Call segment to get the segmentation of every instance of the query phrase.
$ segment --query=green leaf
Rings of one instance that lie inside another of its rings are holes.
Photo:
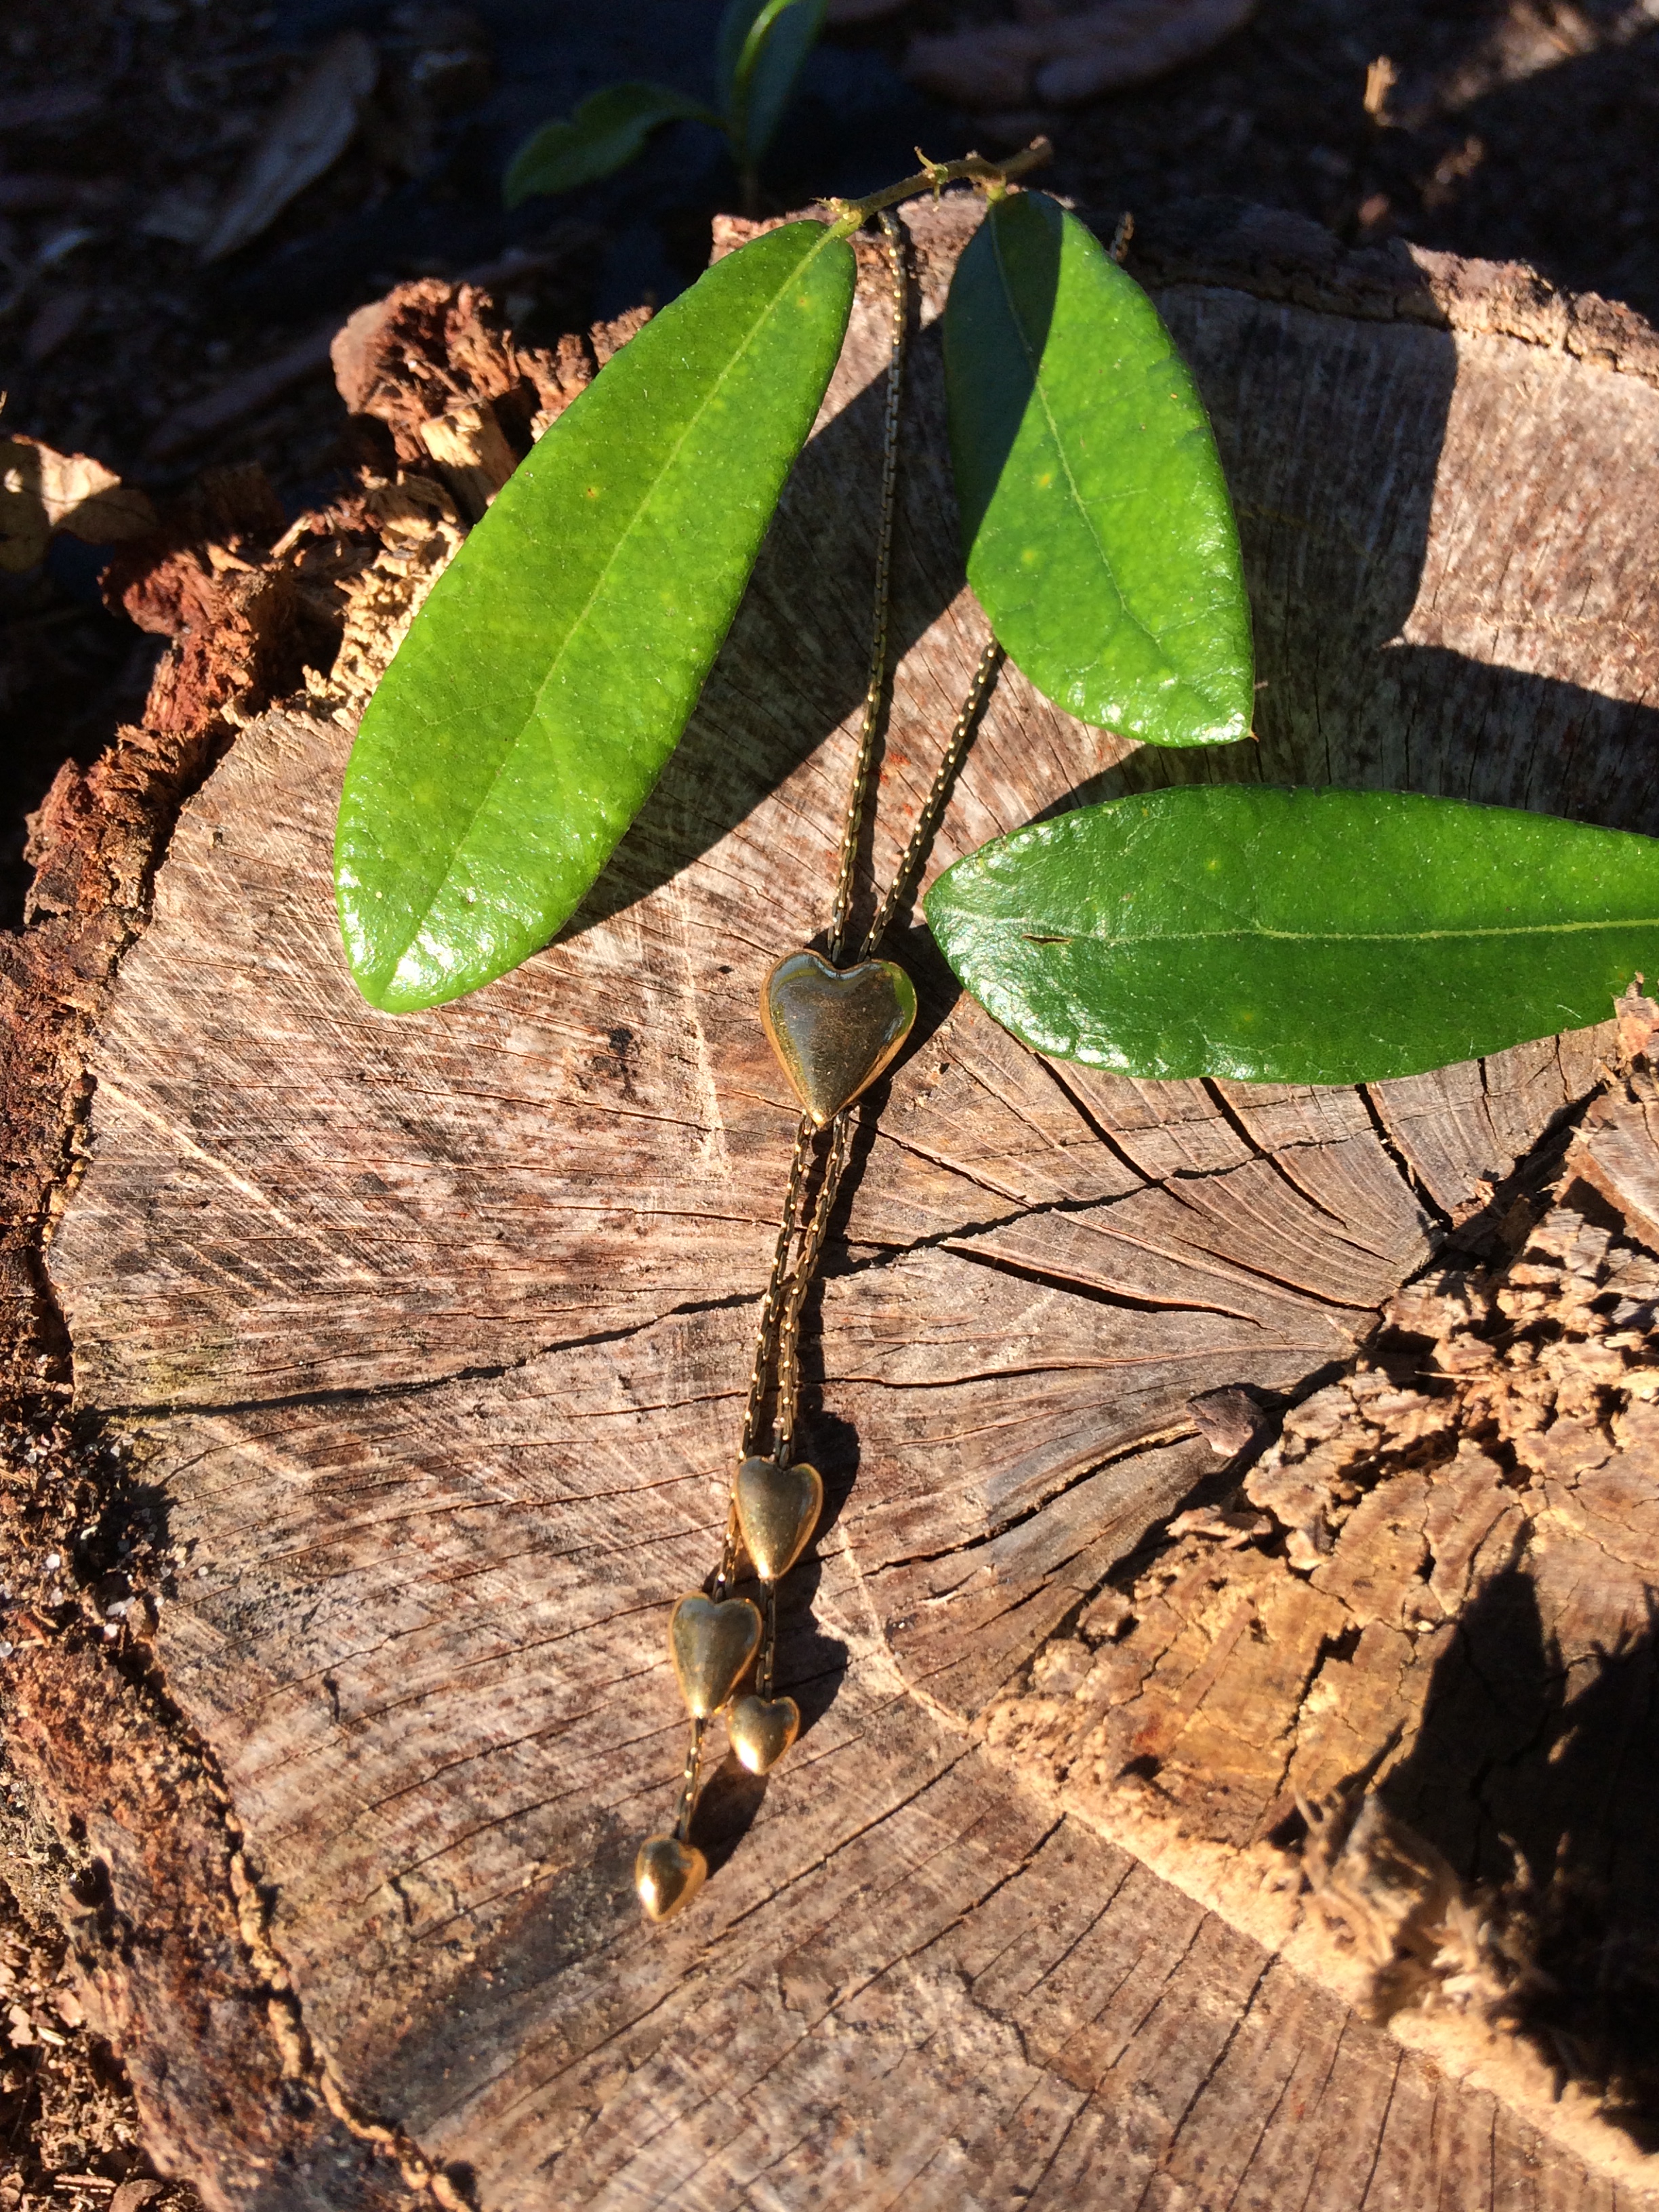
[[[807,57],[822,33],[825,0],[729,0],[718,33],[717,62],[722,106],[741,159],[750,164],[758,161],[772,142]]]
[[[568,119],[545,124],[519,148],[504,178],[503,196],[507,208],[514,208],[531,196],[560,194],[611,174],[639,155],[653,131],[673,120],[700,119],[720,129],[720,120],[705,105],[675,89],[647,82],[629,82],[605,88],[586,99]]]
[[[1215,786],[1173,788],[1078,810],[988,844],[943,873],[925,899],[933,931],[959,979],[999,1021],[1037,1050],[1140,1077],[1347,1083],[1408,1075],[1603,1019],[1637,971],[1659,976],[1659,841],[1534,814],[1415,795]]]
[[[1252,642],[1237,528],[1207,418],[1192,379],[1151,302],[1085,227],[1043,194],[1021,193],[994,204],[961,258],[948,300],[945,343],[951,440],[969,579],[999,640],[1041,692],[1080,720],[1160,745],[1218,743],[1248,736],[1253,706]]]
[[[442,1003],[501,975],[544,943],[574,910],[654,784],[685,723],[736,609],[778,496],[827,386],[850,311],[855,271],[851,246],[806,221],[768,233],[719,263],[641,331],[544,434],[435,586],[368,706],[347,769],[337,836],[336,885],[347,954],[364,997],[397,1012]]]

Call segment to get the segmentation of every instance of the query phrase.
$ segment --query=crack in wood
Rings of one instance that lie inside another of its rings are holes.
[[[1177,1311],[1211,1313],[1242,1322],[1255,1318],[1237,1308],[1188,1299],[1157,1300],[1137,1297],[979,1249],[962,1237],[945,1239],[945,1247],[972,1262],[1038,1286],[1126,1312],[1163,1313]],[[1263,1278],[1297,1297],[1307,1295],[1270,1276]],[[1327,1302],[1339,1310],[1345,1310],[1332,1299]],[[997,1230],[1018,1224],[996,1224]]]

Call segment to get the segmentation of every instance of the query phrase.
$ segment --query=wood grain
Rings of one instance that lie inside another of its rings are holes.
[[[882,303],[866,285],[832,391],[693,725],[648,806],[570,930],[515,975],[451,1008],[392,1020],[364,1007],[343,972],[327,874],[345,731],[322,713],[264,715],[186,807],[99,1042],[91,1161],[51,1248],[82,1400],[133,1440],[189,1564],[153,1644],[170,1695],[218,1762],[307,2032],[360,2112],[391,2118],[481,2206],[1613,2205],[1646,2195],[1642,2162],[1611,2127],[1565,2137],[1360,2018],[1227,1907],[1206,1909],[978,1736],[1124,1560],[1218,1465],[1189,1401],[1227,1385],[1297,1395],[1349,1363],[1392,1296],[1595,1086],[1611,1029],[1365,1094],[1133,1083],[1034,1058],[958,998],[921,929],[897,937],[924,1001],[916,1047],[868,1109],[810,1342],[809,1443],[833,1499],[814,1559],[790,1583],[781,1675],[807,1717],[802,1743],[764,1789],[723,1765],[700,1817],[714,1875],[684,1921],[645,1929],[629,1889],[634,1845],[669,1805],[683,1734],[663,1646],[667,1601],[712,1563],[793,1119],[753,1013],[764,969],[822,925],[860,693],[878,439]],[[1210,404],[1243,520],[1263,681],[1255,742],[1206,761],[1139,753],[1060,716],[1009,671],[987,714],[929,869],[1043,811],[1181,772],[1407,787],[1659,828],[1651,764],[1659,621],[1648,542],[1659,459],[1659,389],[1554,342],[1481,325],[1479,272],[1399,271],[1387,320],[1368,274],[1327,267],[1314,305],[1202,278],[1188,261],[1160,299]],[[910,208],[923,281],[897,541],[897,670],[866,884],[891,870],[985,634],[962,583],[942,428],[936,315],[970,211]]]

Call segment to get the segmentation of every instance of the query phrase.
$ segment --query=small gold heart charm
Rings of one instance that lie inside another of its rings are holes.
[[[870,958],[841,971],[811,951],[800,951],[779,962],[768,976],[762,995],[762,1016],[767,1036],[802,1106],[819,1127],[857,1097],[885,1070],[902,1048],[915,1019],[917,1004],[914,986],[906,973],[892,962]]]
[[[671,1617],[669,1634],[671,1653],[688,1712],[695,1718],[706,1718],[723,1706],[758,1645],[762,1632],[762,1617],[757,1607],[746,1598],[715,1602],[700,1592],[690,1592],[678,1600]]]
[[[665,1834],[650,1837],[640,1848],[635,1860],[635,1876],[636,1893],[647,1916],[654,1922],[667,1920],[689,1903],[702,1886],[708,1873],[707,1861],[702,1850]]]
[[[775,1583],[785,1574],[804,1549],[819,1518],[823,1503],[823,1482],[817,1470],[805,1463],[781,1468],[770,1460],[753,1456],[741,1462],[736,1480],[734,1495],[739,1528],[748,1553],[762,1581]]]
[[[755,1775],[765,1775],[792,1746],[799,1733],[801,1715],[794,1700],[786,1695],[769,1701],[750,1693],[734,1700],[726,1723],[731,1745],[743,1766]]]

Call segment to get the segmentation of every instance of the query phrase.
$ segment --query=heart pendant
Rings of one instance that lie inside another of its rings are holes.
[[[764,1775],[792,1746],[799,1730],[800,1715],[795,1701],[786,1695],[769,1701],[751,1694],[735,1699],[727,1718],[727,1732],[732,1747],[744,1767],[755,1775]]]
[[[741,1462],[735,1483],[735,1504],[742,1539],[760,1579],[772,1583],[780,1579],[799,1556],[817,1522],[823,1503],[823,1482],[817,1470],[805,1463],[781,1468],[770,1460],[753,1456]]]
[[[748,1599],[736,1599],[716,1602],[700,1592],[690,1592],[678,1600],[671,1618],[669,1633],[671,1654],[688,1712],[695,1718],[706,1718],[723,1707],[759,1644],[763,1621],[757,1607]]]
[[[665,1834],[648,1838],[637,1852],[635,1870],[635,1890],[647,1917],[655,1922],[665,1921],[690,1902],[705,1881],[708,1870],[706,1857],[699,1849]]]
[[[809,950],[786,956],[770,972],[762,993],[762,1016],[767,1036],[792,1086],[807,1114],[819,1127],[854,1099],[883,1073],[901,1049],[915,1019],[917,1003],[914,987],[906,972],[891,962],[870,958],[842,971]]]

